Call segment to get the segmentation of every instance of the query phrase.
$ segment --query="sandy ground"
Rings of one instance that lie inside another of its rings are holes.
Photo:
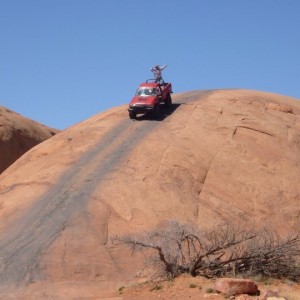
[[[167,300],[176,299],[183,299],[200,300],[209,299],[214,300],[229,299],[224,295],[217,293],[214,288],[214,280],[207,279],[200,277],[192,277],[188,275],[183,275],[171,281],[150,282],[138,284],[134,286],[124,287],[120,287],[116,293],[111,297],[120,297],[120,299],[128,300],[141,299],[163,299]],[[269,279],[264,281],[255,281],[259,288],[261,295],[267,290],[278,291],[279,297],[284,297],[289,300],[300,300],[300,285],[292,282],[284,283],[277,280],[273,280]],[[253,296],[250,298],[254,300],[261,298],[258,296]]]

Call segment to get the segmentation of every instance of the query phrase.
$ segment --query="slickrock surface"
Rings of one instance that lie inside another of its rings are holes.
[[[110,295],[112,290],[138,282],[135,276],[141,265],[141,259],[131,255],[129,249],[111,242],[112,236],[148,229],[165,220],[175,219],[182,222],[193,222],[202,227],[210,227],[217,223],[232,222],[245,226],[270,226],[277,229],[283,234],[300,227],[300,102],[293,98],[267,93],[244,90],[220,90],[216,91],[195,91],[173,95],[174,104],[171,112],[166,112],[159,122],[143,116],[135,121],[129,119],[126,105],[108,110],[69,128],[30,150],[0,176],[0,282],[2,295],[22,295],[26,297],[51,297],[55,299],[70,299],[78,297],[93,299]]]
[[[4,107],[0,106],[0,173],[4,171],[8,167],[27,151],[36,145],[49,138],[56,134],[58,130],[47,127],[34,121],[24,117]]]

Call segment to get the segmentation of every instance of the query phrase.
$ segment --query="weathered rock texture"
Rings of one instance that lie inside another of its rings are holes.
[[[0,173],[2,172],[14,162],[22,155],[30,149],[36,145],[49,138],[56,134],[58,130],[50,128],[24,117],[12,111],[0,106]]]
[[[244,226],[272,226],[284,233],[300,227],[300,186],[298,180],[300,176],[300,102],[293,98],[267,93],[243,90],[223,90],[217,91],[196,91],[174,95],[173,111],[159,121],[142,118],[136,121],[128,119],[127,104],[96,115],[58,134],[29,151],[0,176],[0,283],[3,288],[19,286],[20,294],[39,297],[41,292],[50,297],[66,295],[66,299],[80,295],[87,297],[97,296],[132,281],[136,281],[135,274],[139,267],[140,260],[134,256],[123,246],[112,244],[111,237],[151,228],[164,220],[175,219],[182,222],[193,222],[202,227],[209,227],[221,222],[234,222]]]
[[[219,278],[221,279],[217,279],[215,283],[215,290],[229,296],[235,295],[244,294],[256,295],[258,292],[258,287],[252,280],[248,279],[223,278]]]
[[[279,297],[279,291],[268,290],[264,292],[260,295],[260,300],[268,300],[268,298],[273,297]]]

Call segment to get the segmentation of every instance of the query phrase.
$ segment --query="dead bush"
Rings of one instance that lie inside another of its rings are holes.
[[[244,230],[229,225],[219,226],[209,231],[204,231],[191,224],[181,224],[176,221],[169,221],[166,225],[161,228],[124,237],[117,237],[114,239],[129,246],[133,252],[152,250],[146,262],[146,267],[154,268],[158,275],[170,278],[173,278],[183,273],[189,273],[193,276],[201,275],[210,278],[214,277],[243,275],[252,276],[259,275],[276,278],[287,278],[295,281],[299,279],[300,275],[300,267],[298,263],[300,254],[300,233],[294,234],[282,239],[278,234],[270,230],[255,231],[253,230]]]

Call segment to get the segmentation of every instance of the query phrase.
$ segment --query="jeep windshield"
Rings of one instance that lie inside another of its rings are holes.
[[[139,96],[154,96],[158,93],[157,92],[155,88],[141,87],[136,91],[136,95]]]

